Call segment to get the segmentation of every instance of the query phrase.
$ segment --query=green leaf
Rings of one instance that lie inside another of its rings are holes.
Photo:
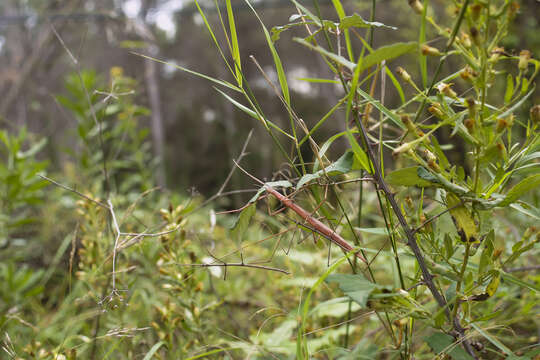
[[[452,359],[457,360],[473,360],[473,358],[462,348],[457,344],[455,344],[452,336],[442,333],[435,333],[424,339],[430,348],[437,354],[445,353],[449,355]]]
[[[397,43],[381,47],[375,50],[371,53],[363,58],[361,65],[360,72],[370,67],[380,63],[384,60],[385,61],[398,57],[407,53],[417,51],[418,47],[418,42],[408,42],[406,43]]]
[[[286,104],[290,106],[290,97],[288,85],[285,73],[283,67],[282,63],[274,45],[272,38],[262,20],[249,1],[246,0],[246,3],[251,9],[259,21],[262,28],[274,61],[276,71],[282,92],[283,97],[286,103]]]
[[[514,89],[514,85],[513,78],[512,74],[508,74],[507,77],[507,82],[506,91],[504,97],[504,101],[505,103],[509,103],[511,99]]]
[[[352,151],[348,150],[335,162],[331,164],[324,169],[311,174],[307,174],[301,177],[296,186],[296,189],[299,189],[306,184],[321,177],[325,175],[332,176],[338,175],[345,174],[351,171],[353,165],[354,155]]]
[[[511,350],[494,337],[493,337],[486,332],[486,331],[476,324],[474,323],[469,324],[475,329],[485,338],[507,355],[511,356],[515,356]]]
[[[459,234],[464,242],[474,242],[478,240],[477,227],[475,223],[474,219],[470,211],[465,205],[461,204],[461,200],[457,196],[452,193],[447,193],[447,206],[450,210],[449,211],[453,219]]]
[[[494,295],[498,288],[500,283],[500,273],[496,273],[498,274],[492,278],[490,282],[486,288],[486,292],[490,297]]]
[[[382,104],[381,103],[380,101],[376,100],[367,93],[362,90],[358,87],[356,91],[356,92],[378,110],[388,117],[394,124],[398,126],[402,129],[405,129],[406,127],[398,116]]]
[[[319,53],[324,56],[329,58],[339,64],[347,68],[352,71],[353,71],[356,66],[356,64],[348,60],[344,57],[333,53],[325,49],[318,45],[313,45],[307,41],[301,38],[294,38],[293,40]]]
[[[370,165],[368,157],[364,151],[360,146],[357,141],[354,137],[352,133],[348,128],[347,131],[347,137],[351,146],[353,152],[356,159],[359,163],[361,166],[361,168],[371,173]]]
[[[508,273],[501,272],[502,279],[506,281],[506,282],[510,282],[515,284],[523,288],[525,288],[535,292],[535,293],[539,293],[540,291],[540,287],[535,284],[528,283],[521,280]]]
[[[418,176],[422,179],[430,182],[436,184],[440,184],[440,180],[435,176],[428,170],[423,167],[419,166],[421,167],[417,167],[417,172]]]
[[[355,13],[352,15],[343,17],[340,22],[339,27],[343,30],[349,29],[351,27],[365,28],[370,27],[381,27],[388,28],[393,30],[397,30],[397,27],[389,26],[379,22],[372,22],[364,20],[359,14]]]
[[[540,187],[540,174],[536,174],[526,178],[521,181],[510,190],[507,194],[504,199],[499,205],[499,206],[503,207],[508,205],[516,201],[524,194],[529,191]]]
[[[341,297],[337,298],[334,298],[320,303],[309,312],[310,315],[315,316],[319,318],[326,317],[341,317],[346,316],[349,310],[349,303],[351,300],[347,297]],[[352,302],[350,309],[353,312],[360,310],[362,308],[357,304]]]
[[[380,286],[369,281],[363,276],[359,274],[351,275],[353,274],[332,274],[327,277],[326,282],[337,282],[341,290],[353,300],[359,304],[362,308],[366,308],[367,302],[370,295],[375,289],[380,288]]]
[[[268,182],[261,186],[258,191],[249,201],[249,203],[251,203],[256,202],[260,195],[266,191],[266,186],[269,186],[273,188],[279,187],[288,188],[293,186],[290,182],[285,180],[281,180],[281,181]]]
[[[150,360],[159,349],[162,346],[166,344],[162,341],[160,341],[152,346],[152,347],[144,357],[143,360]]]
[[[436,185],[432,182],[424,179],[419,176],[418,169],[421,167],[415,166],[413,167],[403,168],[392,172],[386,175],[385,180],[387,183],[396,186],[409,186],[428,187]]]
[[[248,228],[251,219],[256,211],[256,204],[252,203],[242,210],[240,214],[237,218],[232,228],[231,235],[233,239],[239,243],[241,242]]]
[[[231,42],[232,47],[231,51],[234,63],[235,63],[235,70],[237,82],[239,87],[242,87],[242,78],[241,61],[239,48],[237,35],[235,23],[234,16],[230,0],[226,0],[226,5],[230,31]]]
[[[488,234],[484,240],[483,243],[484,248],[483,248],[480,259],[478,270],[478,279],[489,269],[489,265],[493,263],[492,256],[494,249],[493,241],[494,239],[494,230],[492,229]]]
[[[354,227],[355,232],[356,231],[359,231],[365,233],[376,235],[381,235],[388,236],[390,235],[387,228],[383,227],[371,228],[366,228]]]
[[[20,159],[31,157],[37,154],[47,143],[47,138],[42,138],[41,140],[33,145],[32,145],[30,149],[26,151],[19,151],[16,156]]]
[[[164,64],[174,67],[180,70],[185,72],[205,79],[215,83],[229,88],[242,93],[242,89],[226,81],[221,80],[205,75],[178,65],[173,63],[170,63],[165,61],[132,51],[131,53],[138,56],[158,62]]]

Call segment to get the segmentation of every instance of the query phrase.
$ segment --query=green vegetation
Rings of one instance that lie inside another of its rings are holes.
[[[538,359],[538,276],[540,177],[540,106],[533,103],[540,63],[528,50],[513,51],[502,47],[519,6],[513,0],[453,1],[451,16],[432,11],[430,1],[410,0],[406,15],[418,17],[417,39],[373,46],[374,32],[396,31],[392,24],[377,23],[375,1],[368,21],[355,12],[347,13],[340,0],[331,1],[336,14],[324,18],[317,0],[309,7],[294,0],[297,11],[285,25],[268,29],[255,9],[246,1],[260,25],[274,65],[276,84],[255,57],[244,54],[231,1],[226,0],[223,8],[217,7],[218,26],[213,25],[203,7],[196,6],[231,80],[218,79],[179,66],[181,70],[210,81],[215,90],[264,129],[284,164],[268,182],[256,178],[242,164],[250,134],[231,171],[247,176],[258,186],[250,200],[239,209],[220,209],[213,200],[223,197],[231,176],[211,200],[156,187],[154,175],[159,164],[152,157],[148,131],[137,122],[151,111],[137,104],[138,83],[119,68],[112,68],[107,80],[92,71],[80,70],[66,76],[65,91],[55,99],[79,122],[61,170],[49,170],[43,149],[47,141],[25,131],[0,131],[0,247],[0,323],[3,356],[15,359],[221,359]],[[279,44],[288,32],[295,32],[294,41],[328,66],[328,73],[303,81],[340,89],[341,95],[329,112],[310,122],[297,112]],[[290,123],[285,128],[266,116],[245,72],[248,65],[260,70]],[[341,130],[318,142],[320,128],[330,121],[341,122]],[[345,143],[346,152],[333,160],[334,147]],[[144,60],[162,61],[143,54]]]

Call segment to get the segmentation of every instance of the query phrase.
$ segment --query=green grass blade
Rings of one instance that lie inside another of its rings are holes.
[[[341,106],[347,98],[348,97],[345,97],[340,100],[339,100],[337,104],[328,111],[317,123],[309,132],[307,135],[305,135],[299,143],[300,147],[304,142],[308,140],[308,139],[319,127],[323,125],[326,120]]]
[[[385,67],[385,71],[386,73],[389,77],[392,83],[396,89],[399,95],[400,99],[403,105],[406,102],[403,90],[400,83],[397,79],[393,74],[391,70],[387,67]]]
[[[198,0],[194,0],[195,3],[199,13],[202,18],[205,25],[214,43],[220,54],[226,65],[231,73],[234,73],[231,68],[224,54],[212,28],[210,25],[204,12],[200,6],[198,2]],[[229,42],[228,40],[227,38],[227,42]]]
[[[513,352],[507,347],[495,338],[490,335],[479,326],[474,323],[469,324],[479,333],[486,339],[506,354],[511,356],[515,356]]]
[[[281,60],[272,41],[270,34],[267,29],[262,20],[257,13],[248,0],[245,0],[247,4],[253,12],[259,21],[263,30],[267,43],[272,55],[276,69],[283,97],[286,103],[290,106],[290,97],[288,85],[286,77]]]
[[[163,341],[160,341],[152,346],[152,347],[146,355],[144,356],[143,360],[150,360],[159,349],[159,348],[165,344]]]
[[[261,121],[266,128],[271,127],[287,137],[294,140],[294,137],[289,134],[279,127],[272,122],[264,118],[264,116],[240,103],[232,98],[228,95],[219,89],[214,87],[215,90],[217,91],[229,101],[234,105],[247,114],[257,120]]]
[[[397,43],[390,45],[380,47],[364,57],[360,70],[360,72],[372,66],[379,64],[384,60],[387,61],[405,54],[411,52],[416,51],[418,47],[418,42],[408,42],[406,43]]]
[[[344,31],[344,35],[346,46],[347,51],[349,58],[350,61],[354,61],[354,54],[351,41],[350,38],[350,33],[348,29],[347,29],[345,30]],[[346,15],[340,0],[332,0],[332,2],[341,22],[341,20],[346,16]]]
[[[161,63],[167,65],[172,66],[180,70],[185,72],[205,79],[225,87],[229,88],[238,92],[244,92],[240,88],[234,85],[227,81],[217,79],[203,74],[186,68],[176,64],[171,63],[146,55],[135,52],[130,52],[135,55]]]
[[[356,64],[348,60],[342,56],[335,54],[325,49],[318,45],[314,45],[305,40],[301,38],[294,38],[293,40],[313,50],[318,52],[322,55],[331,59],[337,63],[348,68],[350,71],[355,70]]]
[[[385,115],[393,122],[402,129],[405,129],[405,125],[404,125],[399,117],[394,113],[386,107],[379,102],[381,101],[376,100],[373,98],[367,93],[360,89],[357,89],[357,92],[366,100]]]
[[[216,349],[197,355],[190,357],[184,360],[193,360],[197,359],[206,358],[210,355],[212,355],[227,351],[237,349],[236,347],[231,347],[227,348],[222,348]]]
[[[354,251],[344,256],[327,269],[319,278],[315,284],[311,288],[303,304],[300,316],[300,324],[298,328],[297,343],[297,359],[308,359],[309,357],[307,346],[307,342],[304,338],[305,326],[306,319],[309,312],[311,298],[314,292],[335,269],[340,265],[347,259],[349,255],[352,255]]]
[[[226,5],[229,24],[230,32],[230,38],[232,49],[231,49],[233,60],[235,64],[235,70],[237,82],[239,87],[242,87],[241,61],[240,53],[237,34],[234,16],[230,0],[226,0]]]

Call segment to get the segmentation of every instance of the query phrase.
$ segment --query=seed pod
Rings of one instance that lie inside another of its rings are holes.
[[[466,65],[465,67],[460,73],[461,78],[469,82],[473,82],[478,75],[469,65]]]
[[[450,87],[453,85],[452,83],[448,84],[444,83],[440,83],[436,86],[440,93],[441,93],[453,99],[457,99],[457,93]]]
[[[444,114],[439,103],[433,103],[433,105],[428,108],[428,111],[439,118],[444,119]]]
[[[402,153],[407,152],[413,148],[413,144],[409,142],[401,145],[394,150],[392,154],[394,156],[396,156]]]
[[[416,132],[416,126],[413,124],[408,115],[401,115],[401,119],[404,124],[405,125],[409,132],[414,133]]]
[[[505,51],[504,47],[496,47],[491,51],[491,55],[489,59],[489,62],[496,63],[499,59],[501,55],[505,53]]]
[[[508,124],[506,120],[501,118],[499,119],[498,119],[496,127],[496,132],[499,133],[505,130],[508,126]]]
[[[464,122],[465,127],[468,129],[469,133],[472,133],[474,131],[475,123],[474,119],[472,118],[467,118]]]
[[[476,106],[475,101],[472,97],[468,97],[465,101],[467,107],[469,112],[469,115],[473,120],[476,116]]]
[[[482,8],[483,10],[483,5],[479,3],[475,3],[477,4],[473,4],[470,8],[471,16],[473,20],[473,21],[477,21],[479,18],[481,14]]]
[[[467,33],[463,32],[462,31],[460,41],[463,45],[465,48],[469,49],[472,45],[471,39],[469,35]]]
[[[419,0],[409,0],[408,2],[412,9],[418,14],[422,14],[424,10],[424,8],[422,4]]]
[[[507,117],[503,119],[503,118],[498,119],[496,127],[496,131],[499,133],[503,131],[508,128],[510,128],[513,124],[514,119],[514,115],[512,114]]]
[[[533,124],[540,124],[540,105],[537,104],[530,108],[530,118]]]
[[[429,46],[425,44],[424,43],[421,47],[421,51],[423,55],[428,56],[441,56],[442,54],[437,48]]]
[[[410,76],[402,67],[398,67],[396,70],[397,74],[406,82],[410,82],[411,81],[411,77]]]
[[[427,160],[435,162],[437,159],[435,155],[430,151],[427,149],[425,149],[424,152],[424,154]]]
[[[442,172],[438,164],[434,161],[429,160],[428,163],[429,168],[438,173]]]
[[[482,41],[481,40],[480,32],[479,31],[476,27],[472,26],[470,29],[470,33],[472,40],[475,44],[475,45],[480,46]]]
[[[529,60],[531,59],[531,52],[528,50],[522,50],[519,55],[519,58],[518,67],[520,71],[524,71],[527,70]]]

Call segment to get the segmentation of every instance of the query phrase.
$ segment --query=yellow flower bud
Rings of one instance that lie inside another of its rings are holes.
[[[412,9],[418,14],[422,14],[424,9],[424,8],[422,4],[419,0],[409,0],[408,2]]]
[[[466,65],[465,67],[460,73],[461,78],[466,81],[471,82],[478,76],[478,73],[473,70],[469,65]]]
[[[530,118],[534,125],[535,124],[539,124],[540,122],[540,105],[537,104],[530,108]]]
[[[469,133],[472,133],[474,129],[475,125],[475,122],[473,118],[467,118],[464,122],[465,127],[468,129]]]
[[[451,87],[453,85],[452,83],[448,84],[444,83],[440,83],[436,86],[440,93],[441,93],[451,98],[455,99],[457,98],[457,94],[456,93]]]
[[[505,50],[504,47],[496,47],[491,51],[491,55],[489,59],[490,62],[495,63],[499,60],[500,56],[505,54]]]
[[[439,103],[435,103],[427,109],[432,114],[442,119],[444,118],[444,114]]]
[[[411,77],[410,76],[402,67],[398,67],[396,70],[397,74],[406,82],[410,82],[411,81]]]
[[[462,31],[460,40],[464,47],[466,48],[470,48],[472,45],[471,39],[469,35],[466,33],[463,32]]]
[[[428,56],[441,56],[442,54],[437,48],[429,46],[425,44],[424,43],[421,47],[421,51],[423,55]]]
[[[519,61],[518,66],[519,70],[523,71],[527,70],[529,60],[531,59],[531,52],[528,50],[522,50],[519,55]]]

